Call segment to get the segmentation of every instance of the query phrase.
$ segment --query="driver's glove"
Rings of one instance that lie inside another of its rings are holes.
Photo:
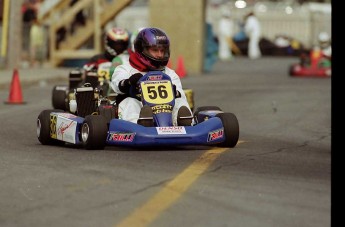
[[[123,79],[125,80],[120,81],[119,86],[119,90],[124,93],[128,94],[131,86],[134,85],[135,87],[137,83],[142,76],[142,74],[138,73],[136,73],[132,75],[127,79]]]
[[[176,98],[181,98],[181,93],[176,89],[176,85],[173,85],[173,89],[175,97]]]

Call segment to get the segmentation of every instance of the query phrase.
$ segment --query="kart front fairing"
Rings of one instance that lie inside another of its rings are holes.
[[[221,120],[217,117],[213,117],[210,113],[209,119],[193,126],[175,126],[153,127],[146,127],[127,121],[119,119],[112,119],[109,124],[106,142],[107,145],[130,146],[150,146],[173,145],[212,145],[220,143],[225,140],[224,131],[224,127]],[[84,121],[84,118],[68,113],[53,112],[51,115],[51,137],[55,139],[73,144],[82,144],[80,131]]]
[[[153,127],[146,127],[126,121],[118,119],[111,120],[106,143],[109,145],[145,146],[174,145],[210,145],[220,143],[225,140],[223,124],[219,118],[215,117],[216,118],[211,118],[196,125],[192,126],[175,126]]]

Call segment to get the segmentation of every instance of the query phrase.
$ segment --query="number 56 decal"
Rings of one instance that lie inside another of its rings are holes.
[[[141,82],[142,98],[143,98],[148,102],[152,103],[153,104],[162,104],[171,102],[174,98],[172,85],[170,81],[166,81],[162,80],[163,81],[145,81]]]

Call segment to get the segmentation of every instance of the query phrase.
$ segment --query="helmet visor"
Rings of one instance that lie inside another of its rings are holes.
[[[153,59],[160,60],[164,60],[169,59],[170,53],[169,49],[169,45],[163,44],[157,44],[159,45],[146,46],[144,47],[143,54]]]

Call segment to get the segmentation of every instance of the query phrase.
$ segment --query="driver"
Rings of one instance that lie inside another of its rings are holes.
[[[324,57],[328,59],[331,59],[332,55],[331,39],[327,32],[321,32],[318,37],[319,46],[318,48],[320,49],[323,56]]]
[[[175,89],[175,105],[172,112],[173,122],[174,126],[190,126],[192,123],[192,114],[179,77],[174,70],[166,67],[170,57],[170,42],[168,37],[165,32],[158,28],[151,28],[143,28],[138,34],[134,42],[134,52],[130,52],[129,62],[118,66],[115,68],[110,85],[117,95],[116,102],[118,105],[118,114],[119,118],[128,121],[141,124],[145,126],[153,126],[152,115],[153,115],[151,107],[142,105],[141,101],[135,98],[130,97],[129,92],[131,85],[135,85],[141,77],[149,71],[161,71],[170,76]]]
[[[107,30],[104,37],[104,52],[93,56],[83,67],[86,71],[95,70],[97,70],[99,65],[103,63],[107,63],[107,62],[111,63],[113,59],[121,54],[126,52],[129,47],[129,34],[126,29],[125,29],[118,27],[114,27]]]

